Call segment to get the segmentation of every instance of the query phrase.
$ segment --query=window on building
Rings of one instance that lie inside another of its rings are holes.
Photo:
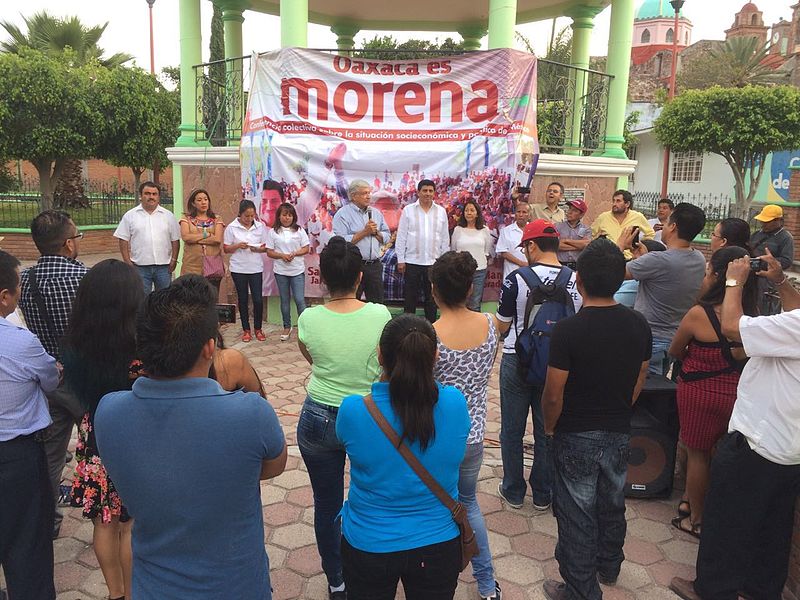
[[[667,30],[666,37],[666,42],[669,43],[673,43],[674,39],[674,31],[671,27]]]
[[[693,151],[687,152],[672,153],[672,172],[671,181],[676,182],[686,182],[693,183],[700,182],[702,178],[703,155]]]
[[[688,46],[689,44],[689,35],[688,30],[686,33],[685,31],[684,41],[684,45]]]
[[[649,29],[645,29],[642,34],[641,37],[641,42],[642,44],[646,44],[650,43],[651,39],[651,35],[649,31]]]
[[[757,14],[753,14],[751,20],[751,24],[754,25],[758,25],[758,16]]]

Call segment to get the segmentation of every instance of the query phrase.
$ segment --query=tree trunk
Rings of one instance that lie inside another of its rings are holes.
[[[144,170],[143,168],[131,168],[134,176],[134,192],[133,190],[134,195],[138,197],[138,192],[141,181],[141,177]]]
[[[52,161],[48,159],[44,159],[34,163],[39,176],[39,184],[41,197],[40,200],[40,211],[52,210],[53,206],[53,187],[51,177]]]
[[[81,162],[79,159],[74,159],[70,158],[64,160],[62,169],[53,192],[54,202],[57,207],[66,209],[73,208],[86,208],[90,205],[85,195]]]

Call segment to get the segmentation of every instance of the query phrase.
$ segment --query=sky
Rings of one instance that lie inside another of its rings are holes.
[[[146,0],[1,0],[3,8],[0,19],[23,26],[22,17],[43,9],[56,16],[77,15],[85,25],[95,25],[109,22],[100,44],[108,55],[118,52],[127,52],[135,56],[136,65],[146,69],[150,68],[148,6]],[[693,22],[693,41],[704,39],[724,39],[724,31],[732,25],[735,14],[747,0],[687,0],[682,13]],[[155,65],[157,73],[165,66],[179,65],[178,16],[178,0],[156,0],[153,10],[154,28]],[[243,29],[243,44],[245,53],[278,49],[280,41],[279,21],[277,17],[246,11]],[[544,53],[552,30],[552,21],[521,25],[517,29],[530,40],[538,53]],[[759,9],[763,11],[765,24],[770,25],[782,18],[790,21],[792,0],[756,0]],[[596,17],[590,53],[594,56],[606,55],[610,8]],[[401,32],[361,32],[356,38],[357,45],[377,34],[389,34],[402,41],[411,37],[441,40],[449,36],[459,39],[456,33]],[[308,34],[308,46],[314,48],[335,48],[335,37],[327,27],[310,24]],[[203,61],[208,57],[208,37],[210,33],[211,2],[202,1],[203,36]],[[560,18],[555,25],[558,30],[569,25],[570,18]],[[0,28],[0,39],[6,38],[5,31]],[[644,1],[637,0],[637,8]]]

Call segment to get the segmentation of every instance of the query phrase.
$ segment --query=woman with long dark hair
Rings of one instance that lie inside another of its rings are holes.
[[[340,522],[338,516],[343,503],[345,450],[337,438],[335,428],[342,399],[351,394],[367,394],[380,373],[376,348],[385,324],[392,318],[383,304],[365,303],[356,298],[356,292],[361,279],[362,257],[358,247],[337,236],[332,238],[320,255],[320,276],[330,295],[324,305],[307,308],[298,318],[298,344],[301,352],[311,365],[311,376],[307,386],[307,396],[297,425],[297,442],[310,477],[314,498],[314,523],[317,546],[328,582],[330,600],[343,600],[347,597],[342,570]]]
[[[130,389],[133,381],[139,374],[139,364],[136,358],[135,319],[144,297],[140,276],[134,268],[119,260],[109,259],[96,264],[84,277],[77,291],[65,339],[63,356],[65,381],[77,396],[86,411],[81,423],[75,454],[77,463],[71,493],[71,505],[82,508],[84,517],[93,520],[93,547],[107,585],[110,598],[131,598],[131,533],[132,521],[102,463],[95,440],[94,415],[101,398],[110,392]]]
[[[701,529],[705,495],[708,487],[711,453],[716,443],[725,432],[734,406],[740,373],[746,358],[742,344],[728,340],[722,333],[720,323],[720,312],[725,293],[727,267],[732,260],[750,255],[746,249],[736,246],[721,248],[713,254],[708,264],[702,294],[697,304],[687,312],[680,324],[669,350],[670,355],[682,361],[681,371],[678,377],[677,395],[680,426],[680,440],[687,447],[686,493],[678,508],[679,514],[671,522],[676,528],[699,537]],[[752,272],[744,286],[742,301],[744,313],[750,316],[757,315],[757,283]]]
[[[458,223],[453,232],[451,240],[451,251],[465,251],[470,253],[478,265],[473,275],[471,292],[466,305],[470,310],[479,311],[487,272],[488,259],[492,251],[492,239],[488,229],[485,225],[480,207],[474,199],[468,198],[464,204]]]
[[[476,496],[478,477],[482,462],[487,411],[488,381],[498,348],[499,335],[492,314],[475,312],[466,307],[477,263],[470,253],[449,251],[438,258],[429,271],[433,295],[441,316],[433,325],[438,338],[438,356],[433,374],[442,385],[454,385],[466,398],[471,421],[465,456],[460,468],[458,487],[460,501],[465,507],[470,525],[475,533],[479,552],[472,560],[473,575],[478,583],[478,591],[482,600],[496,600],[500,598],[500,589],[494,577],[494,571],[486,526]]]
[[[250,327],[248,299],[248,290],[252,297],[254,317],[255,337],[259,342],[266,339],[262,330],[263,308],[263,260],[260,254],[266,252],[267,229],[257,217],[254,203],[249,200],[242,200],[239,205],[238,217],[226,228],[224,236],[224,252],[231,254],[230,269],[237,294],[240,317],[243,330],[242,341],[249,343],[254,335]]]
[[[210,195],[205,189],[195,189],[190,195],[187,201],[187,211],[179,221],[184,248],[181,271],[181,275],[191,273],[203,275],[204,257],[221,257],[223,237],[224,223],[212,210]],[[207,278],[218,289],[223,275]]]
[[[298,316],[305,310],[305,261],[303,257],[310,252],[310,244],[308,236],[304,229],[298,225],[295,207],[287,202],[278,207],[274,224],[268,233],[266,245],[267,255],[274,260],[273,270],[280,297],[280,306],[284,330],[280,337],[281,341],[287,341],[291,335],[292,330],[290,300],[294,298]]]
[[[402,581],[408,600],[428,598],[453,598],[461,565],[460,533],[450,512],[410,467],[373,419],[360,393],[343,399],[336,425],[336,432],[350,459],[351,482],[347,501],[342,509],[342,555],[348,600],[369,600],[394,598],[398,580]],[[435,480],[454,498],[458,493],[459,467],[464,456],[470,421],[464,396],[455,387],[443,387],[435,382],[433,372],[437,349],[437,338],[432,326],[423,318],[407,314],[389,321],[380,337],[378,356],[383,371],[381,381],[372,385],[371,397],[381,414]]]

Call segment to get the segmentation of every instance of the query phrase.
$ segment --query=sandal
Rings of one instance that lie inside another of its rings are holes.
[[[673,527],[698,539],[700,539],[701,531],[701,523],[692,523],[689,517],[679,517],[672,518],[671,523]],[[690,527],[688,528],[684,526],[684,521],[688,521]]]
[[[691,513],[691,510],[689,501],[683,499],[678,503],[677,513],[679,517],[684,518],[690,517]]]

